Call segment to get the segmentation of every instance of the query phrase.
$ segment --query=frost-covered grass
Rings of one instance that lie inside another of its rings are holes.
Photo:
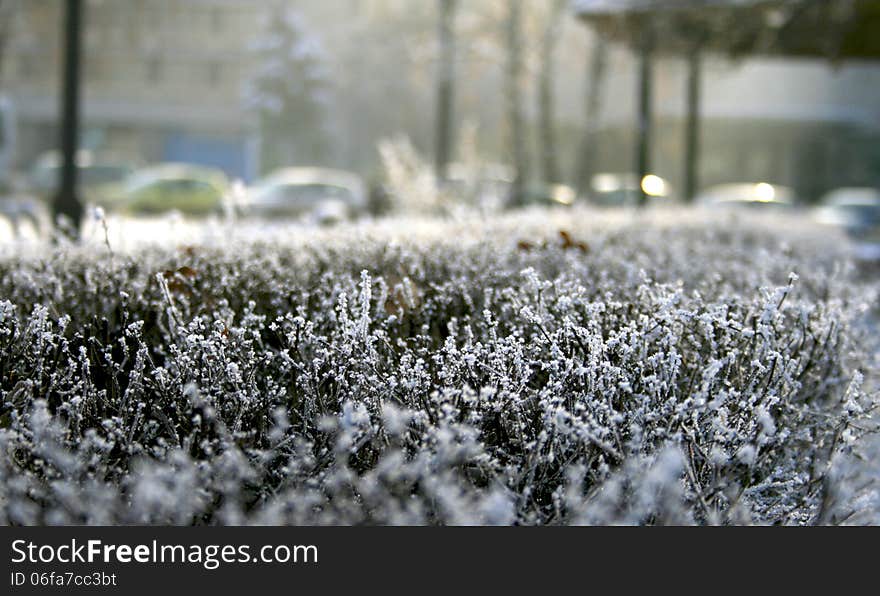
[[[843,244],[804,225],[674,212],[636,216],[575,211],[447,221],[404,219],[310,231],[301,228],[231,229],[214,237],[239,239],[225,248],[218,241],[114,251],[98,242],[83,248],[37,249],[0,258],[0,522],[19,524],[103,523],[204,524],[506,524],[827,523],[875,521],[878,510],[871,469],[860,460],[877,395],[873,387],[877,353],[870,337],[877,287],[847,266]]]

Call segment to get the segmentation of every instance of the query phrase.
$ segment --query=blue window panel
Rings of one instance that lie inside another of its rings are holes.
[[[236,138],[225,138],[195,135],[183,133],[172,133],[165,138],[163,156],[164,161],[182,162],[219,168],[232,178],[246,178],[246,161],[245,140]]]

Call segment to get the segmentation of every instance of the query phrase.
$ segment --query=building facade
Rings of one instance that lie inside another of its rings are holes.
[[[880,47],[876,42],[880,3],[874,0],[793,3],[786,0],[579,0],[574,3],[577,13],[593,31],[629,50],[629,65],[612,71],[608,87],[629,87],[622,95],[634,97],[638,89],[642,120],[638,132],[632,129],[634,102],[611,102],[605,116],[606,146],[635,155],[635,147],[627,147],[627,138],[637,138],[641,165],[646,161],[661,175],[695,184],[694,173],[703,186],[727,182],[770,182],[792,186],[801,200],[813,201],[837,186],[880,186]],[[686,86],[685,80],[703,82]]]
[[[242,102],[242,87],[252,59],[249,45],[262,18],[262,3],[243,0],[90,0],[85,3],[85,33],[83,41],[83,147],[136,162],[185,161],[220,167],[232,176],[251,177],[256,169],[249,151],[251,127]],[[4,58],[2,89],[14,105],[18,126],[17,166],[23,168],[57,144],[61,51],[62,3],[57,0],[28,0],[14,16],[13,33]]]
[[[765,58],[736,60],[707,56],[704,66],[699,178],[701,187],[730,182],[762,181],[794,187],[801,198],[811,203],[833,188],[844,186],[880,186],[880,65],[864,62],[833,64],[826,60]],[[629,51],[617,47],[610,63],[605,88],[596,168],[615,172],[632,163],[635,150],[635,62]],[[652,164],[657,173],[680,186],[683,169],[686,71],[681,59],[659,59],[655,66],[656,94],[654,104],[655,128],[652,140]]]

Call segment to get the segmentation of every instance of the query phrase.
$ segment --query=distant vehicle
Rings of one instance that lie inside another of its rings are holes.
[[[76,163],[78,174],[78,182],[85,202],[107,208],[114,208],[122,201],[124,190],[124,181],[134,172],[134,166],[120,160],[96,158],[92,152],[81,150],[76,154]],[[40,156],[34,163],[28,177],[28,186],[30,192],[45,200],[51,198],[58,188],[62,167],[60,154],[56,151],[50,151]]]
[[[502,164],[486,163],[474,165],[459,163],[451,163],[448,169],[447,179],[445,183],[447,189],[453,192],[456,196],[482,208],[498,208],[506,203],[514,180],[514,174],[511,167]]]
[[[877,230],[880,226],[880,190],[868,187],[853,187],[851,188],[841,188],[830,192],[823,197],[820,203],[820,207],[815,211],[815,219],[820,223],[837,226],[845,230],[849,235],[857,237]]]
[[[619,207],[637,205],[643,193],[650,199],[670,199],[672,195],[672,186],[668,181],[654,174],[649,174],[640,180],[638,175],[634,173],[616,173],[607,172],[594,175],[591,180],[589,195],[591,202],[595,205],[605,207]]]
[[[292,167],[278,170],[257,182],[249,189],[245,209],[246,213],[261,217],[283,216],[304,217],[315,223],[330,223],[351,218],[365,210],[367,203],[367,188],[361,177],[353,173],[334,169],[305,167]]]
[[[0,193],[0,216],[8,221],[16,234],[20,233],[22,223],[28,222],[39,235],[43,229],[43,222],[49,219],[48,210],[42,202],[29,196],[18,193]]]
[[[0,217],[9,221],[16,233],[20,230],[20,224],[24,221],[30,222],[36,230],[40,229],[40,221],[44,215],[44,210],[41,205],[30,197],[24,196],[17,191],[13,178],[12,168],[16,142],[16,125],[12,101],[0,94]]]
[[[697,198],[697,203],[706,206],[718,208],[778,209],[787,209],[794,206],[794,191],[788,187],[761,182],[755,183],[745,183],[723,184],[710,187],[699,194]]]
[[[222,212],[224,199],[229,189],[229,182],[225,174],[220,170],[202,166],[179,163],[164,163],[138,170],[126,180],[122,208],[133,213],[154,214],[170,211],[178,211],[187,215],[203,215]]]
[[[521,206],[569,207],[573,205],[577,198],[577,194],[575,190],[569,186],[561,184],[537,184],[528,186],[524,190],[519,202]]]
[[[814,217],[817,222],[842,229],[854,242],[854,255],[858,260],[875,262],[880,261],[880,190],[868,187],[838,188],[824,196],[819,207],[814,211]]]

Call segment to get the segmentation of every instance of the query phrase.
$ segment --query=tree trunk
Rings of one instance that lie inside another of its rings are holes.
[[[440,50],[437,85],[435,147],[435,174],[438,184],[446,180],[454,141],[453,136],[454,119],[455,41],[454,25],[457,0],[439,0],[439,25],[438,34]]]
[[[559,181],[559,173],[555,127],[555,53],[563,20],[564,10],[567,0],[554,0],[544,32],[541,48],[541,61],[538,90],[538,107],[540,127],[540,150],[543,182],[554,183]]]
[[[77,178],[76,155],[78,146],[79,126],[79,99],[82,21],[82,0],[66,0],[63,38],[65,45],[61,113],[61,150],[62,160],[61,177],[57,195],[52,205],[53,211],[53,220],[57,221],[60,216],[67,219],[70,226],[69,233],[78,238],[83,209],[77,193]]]
[[[13,11],[12,0],[0,0],[0,81],[2,81],[2,70],[5,60],[5,50],[9,40],[11,30]]]
[[[641,186],[646,176],[651,173],[651,155],[653,124],[653,43],[650,30],[650,24],[646,24],[643,30],[643,38],[641,43],[639,60],[638,101],[638,117],[635,161],[640,189],[638,202],[640,207],[646,206],[648,201],[648,195]]]
[[[591,183],[596,167],[596,146],[601,113],[607,58],[607,44],[601,36],[596,35],[588,67],[587,80],[586,107],[585,111],[586,121],[582,143],[575,167],[575,174],[573,178],[576,182],[579,192],[586,195],[591,191]]]
[[[702,72],[701,48],[696,44],[688,58],[688,70],[686,86],[686,109],[683,187],[683,199],[688,202],[693,202],[699,189],[700,141],[701,95],[701,76]]]
[[[522,30],[522,0],[508,0],[507,38],[508,54],[507,77],[507,93],[511,151],[514,171],[514,179],[509,200],[511,206],[519,206],[523,203],[525,186],[528,175],[528,158],[526,141],[525,120],[523,111],[522,82],[524,68],[522,54],[523,47]]]

